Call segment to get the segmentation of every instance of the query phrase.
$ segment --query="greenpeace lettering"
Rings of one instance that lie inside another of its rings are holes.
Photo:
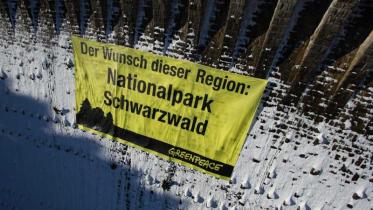
[[[183,60],[171,58],[120,46],[96,42],[73,36],[74,57],[75,61],[76,105],[77,109],[76,120],[79,128],[85,130],[110,137],[120,142],[157,155],[161,157],[190,167],[220,178],[229,179],[238,158],[267,82],[266,80],[241,75],[220,70]]]
[[[172,157],[174,157],[190,161],[208,170],[219,171],[223,165],[210,160],[201,158],[200,156],[189,153],[187,151],[183,151],[179,149],[171,148],[168,152],[168,154]]]

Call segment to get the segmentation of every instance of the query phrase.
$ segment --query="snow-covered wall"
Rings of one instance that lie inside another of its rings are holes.
[[[372,72],[373,56],[373,6],[371,0],[239,0],[235,1],[221,0],[202,1],[190,0],[155,1],[145,0],[82,0],[78,1],[50,0],[2,0],[0,4],[0,209],[204,209],[208,208],[229,209],[373,209],[373,76]],[[223,181],[118,143],[77,129],[75,123],[74,68],[71,44],[71,34],[77,34],[94,40],[115,43],[170,56],[182,58],[236,72],[266,78],[270,81],[254,124],[248,136],[231,180]]]

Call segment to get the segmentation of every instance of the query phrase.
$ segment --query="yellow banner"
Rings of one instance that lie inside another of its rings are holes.
[[[77,122],[80,128],[103,135],[107,135],[119,141],[139,148],[143,150],[221,178],[228,179],[231,175],[246,137],[267,82],[266,80],[236,74],[183,60],[162,56],[130,48],[97,42],[72,36],[75,64]]]

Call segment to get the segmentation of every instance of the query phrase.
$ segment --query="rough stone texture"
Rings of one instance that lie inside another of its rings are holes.
[[[373,75],[372,71],[373,59],[373,6],[370,0],[245,0],[240,1],[214,0],[201,1],[187,0],[158,1],[140,0],[88,0],[74,1],[52,0],[1,0],[0,8],[0,209],[203,209],[207,208],[230,209],[373,209]],[[70,36],[76,34],[95,40],[119,44],[170,56],[187,59],[238,73],[268,78],[269,83],[254,125],[251,129],[230,182],[223,181],[92,134],[77,129],[75,124],[74,69]]]

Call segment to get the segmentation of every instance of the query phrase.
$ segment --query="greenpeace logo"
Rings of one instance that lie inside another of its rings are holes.
[[[172,148],[168,150],[168,155],[174,158],[180,159],[193,164],[194,165],[195,165],[208,170],[220,171],[223,166],[223,164],[220,164],[207,159],[202,157],[198,155],[193,154],[186,151],[181,150],[176,148]]]

